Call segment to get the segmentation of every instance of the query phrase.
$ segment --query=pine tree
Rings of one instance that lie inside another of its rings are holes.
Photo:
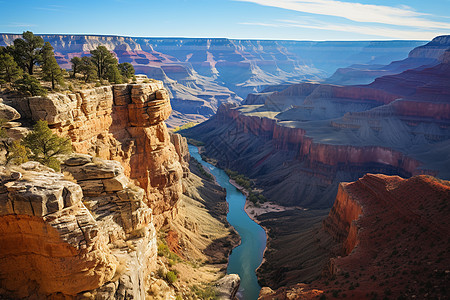
[[[27,32],[23,32],[23,38],[14,40],[14,47],[12,47],[14,59],[19,66],[23,68],[23,70],[28,72],[28,74],[33,75],[33,68],[36,63],[40,60],[40,49],[44,44],[42,37],[36,36],[30,31],[25,31]]]
[[[15,61],[14,60],[12,56],[7,53],[2,53],[4,54],[0,54],[0,83],[5,82],[11,83],[18,79],[21,76],[22,72]]]
[[[43,77],[42,78],[47,81],[51,81],[52,85],[52,89],[55,89],[55,85],[56,81],[60,86],[64,83],[64,79],[63,74],[54,56],[53,48],[49,42],[45,42],[44,46],[42,47],[41,54],[41,61]]]
[[[109,82],[115,83],[117,84],[122,83],[122,76],[118,68],[117,61],[117,59],[115,63],[108,66],[106,74]]]
[[[81,58],[81,63],[79,67],[79,71],[82,75],[83,74],[85,82],[88,82],[96,78],[96,74],[97,74],[95,66],[92,61],[90,57],[86,57],[86,56]]]
[[[92,50],[90,51],[91,55],[91,59],[96,68],[97,72],[97,75],[99,79],[107,79],[107,72],[110,65],[117,64],[117,60],[115,59],[113,55],[105,46],[100,45],[96,48],[98,49]]]
[[[48,92],[43,88],[38,80],[32,76],[26,73],[25,73],[22,78],[14,82],[14,87],[19,91],[23,93],[28,94],[32,96],[45,96]]]
[[[70,139],[60,137],[53,133],[49,127],[47,121],[40,120],[33,126],[33,131],[23,138],[23,144],[32,151],[29,156],[30,160],[37,161],[58,171],[60,167],[59,161],[54,157],[61,154],[67,154],[72,152],[72,147]]]
[[[76,74],[80,72],[80,67],[82,63],[82,59],[79,57],[76,56],[71,59],[72,67],[72,72],[71,77],[74,78],[76,77]]]
[[[127,62],[123,63],[118,64],[118,68],[123,77],[127,79],[127,80],[131,78],[132,78],[135,73],[135,70],[132,64]]]

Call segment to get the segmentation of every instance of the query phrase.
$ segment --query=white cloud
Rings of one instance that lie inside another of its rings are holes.
[[[292,27],[296,28],[315,29],[331,31],[348,32],[361,34],[380,37],[380,38],[399,39],[430,40],[436,36],[445,34],[444,32],[416,31],[396,29],[378,26],[379,27],[340,24],[320,22],[314,22],[308,21],[308,23],[301,22],[290,20],[279,20],[278,23],[273,23],[251,22],[240,23],[241,25],[262,26],[266,27],[287,28]]]
[[[265,6],[276,7],[301,12],[323,15],[340,17],[357,22],[369,22],[385,24],[420,28],[425,29],[450,29],[450,23],[432,21],[427,19],[427,14],[417,12],[406,6],[395,7],[389,6],[355,3],[332,0],[235,0],[235,1],[256,3]]]

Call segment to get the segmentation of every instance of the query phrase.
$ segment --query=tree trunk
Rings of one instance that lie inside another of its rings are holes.
[[[28,68],[29,75],[33,75],[33,69],[34,61],[35,60],[31,59]]]

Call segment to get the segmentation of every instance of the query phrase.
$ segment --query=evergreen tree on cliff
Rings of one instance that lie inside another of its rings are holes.
[[[23,38],[14,40],[14,46],[12,49],[14,58],[17,64],[25,70],[28,74],[33,75],[33,70],[34,66],[40,59],[40,50],[44,44],[42,37],[36,36],[30,31],[25,31],[27,32],[23,32]]]
[[[120,72],[124,78],[129,79],[135,74],[135,70],[132,64],[127,62],[123,63],[120,63],[118,66],[118,68]]]
[[[90,51],[91,55],[91,59],[96,68],[97,72],[97,75],[99,79],[107,79],[108,77],[108,68],[112,65],[117,65],[117,61],[113,55],[105,46],[100,45],[96,48],[98,49],[92,50]]]
[[[44,46],[42,47],[41,54],[41,59],[42,59],[41,63],[42,67],[43,79],[47,81],[51,81],[52,85],[52,89],[55,89],[55,85],[56,81],[61,86],[64,82],[63,73],[56,60],[54,54],[53,48],[49,42],[45,42]]]
[[[46,89],[42,87],[40,83],[37,79],[30,75],[26,73],[24,73],[23,77],[14,82],[14,87],[19,91],[27,95],[36,96],[45,96],[47,93]]]
[[[93,63],[91,58],[86,56],[81,58],[81,62],[79,67],[78,68],[79,71],[84,77],[85,82],[88,82],[94,79],[95,79],[97,74],[95,65]]]
[[[72,145],[70,139],[60,137],[53,133],[49,127],[47,121],[40,120],[33,126],[33,131],[23,138],[23,145],[31,151],[28,158],[31,160],[37,161],[54,169],[59,171],[60,164],[56,157],[58,155],[72,153]]]
[[[76,74],[80,72],[80,67],[82,63],[82,59],[81,58],[76,56],[71,59],[72,67],[72,72],[71,77],[74,78],[76,77]]]
[[[117,83],[122,83],[122,76],[118,68],[117,61],[115,58],[115,63],[108,66],[107,71],[107,73],[108,81],[114,83],[119,84]]]
[[[6,82],[10,83],[15,81],[21,77],[22,71],[18,66],[13,57],[5,51],[4,53],[0,54],[0,84],[4,82]]]

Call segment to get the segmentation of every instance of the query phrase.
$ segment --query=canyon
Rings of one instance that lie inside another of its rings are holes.
[[[54,47],[56,59],[61,67],[71,69],[70,59],[76,56],[85,56],[99,45],[103,45],[115,54],[120,63],[129,62],[134,66],[137,74],[144,74],[151,78],[163,81],[171,97],[171,103],[174,111],[167,121],[169,126],[174,127],[188,121],[201,122],[214,115],[221,103],[238,103],[251,92],[258,92],[276,85],[289,84],[312,80],[321,80],[329,76],[338,68],[353,64],[386,64],[394,60],[403,59],[411,49],[425,43],[424,41],[406,41],[366,42],[362,41],[348,42],[282,41],[215,39],[175,38],[151,38],[85,35],[40,35]],[[21,35],[13,34],[0,34],[0,46],[9,45]]]
[[[186,137],[201,146],[200,151],[219,167],[236,171],[249,177],[254,190],[281,209],[255,215],[255,219],[266,231],[268,240],[263,262],[257,271],[262,299],[287,299],[327,297],[361,299],[379,297],[438,297],[446,294],[448,245],[447,235],[450,192],[450,124],[450,37],[441,36],[426,44],[420,41],[365,42],[307,42],[212,39],[140,38],[97,36],[43,35],[55,48],[59,65],[69,68],[70,57],[87,54],[101,43],[114,52],[120,62],[131,62],[137,71],[159,79],[147,79],[143,82],[81,89],[39,97],[21,97],[7,93],[0,105],[0,116],[8,121],[4,126],[7,137],[2,139],[0,159],[5,160],[8,151],[7,144],[24,136],[35,121],[45,120],[54,133],[71,139],[74,154],[60,157],[62,174],[35,162],[0,167],[0,245],[0,278],[0,297],[13,298],[90,299],[198,298],[203,289],[214,288],[223,299],[234,298],[239,284],[239,276],[226,274],[228,256],[239,243],[239,237],[227,221],[228,208],[224,191],[189,153]],[[188,120],[201,121],[211,116],[209,120],[178,134],[169,131],[166,122],[174,126]],[[318,83],[340,66],[351,64],[368,63],[386,67],[353,65],[350,70],[340,69],[325,83]],[[18,36],[2,34],[0,44],[9,44]],[[414,46],[407,59],[389,64],[390,60],[402,58]],[[169,272],[178,278],[176,283],[168,281]],[[345,87],[339,83],[359,83]]]
[[[309,283],[320,278],[330,258],[342,255],[339,244],[349,231],[355,236],[357,230],[339,222],[327,223],[329,231],[322,230],[322,222],[327,216],[330,208],[339,204],[336,197],[340,197],[340,183],[358,180],[368,173],[381,173],[387,175],[398,175],[405,178],[426,174],[435,176],[441,179],[450,179],[450,163],[448,155],[450,131],[450,117],[449,70],[450,46],[448,36],[438,37],[426,45],[411,51],[413,57],[418,53],[435,57],[432,63],[395,74],[378,77],[371,84],[347,86],[313,83],[301,83],[250,94],[239,106],[231,104],[222,105],[214,117],[203,123],[181,132],[184,136],[203,142],[204,154],[217,162],[220,167],[231,169],[249,177],[255,186],[255,190],[263,194],[268,201],[290,208],[261,214],[256,217],[268,234],[268,248],[265,253],[265,261],[257,271],[260,284],[276,289],[291,286],[299,282]],[[353,218],[361,214],[362,209],[344,201],[342,209]],[[342,246],[350,252],[356,242],[350,239]]]
[[[190,159],[186,139],[177,134],[169,133],[164,122],[171,113],[169,95],[160,81],[153,80],[149,83],[117,85],[78,90],[71,93],[53,93],[43,97],[19,97],[8,93],[1,106],[1,116],[7,120],[6,138],[2,139],[2,160],[6,154],[4,145],[25,135],[29,130],[26,125],[38,120],[45,120],[56,134],[71,139],[74,154],[60,157],[62,174],[31,160],[17,166],[9,164],[1,168],[0,237],[2,246],[0,250],[0,297],[13,298],[92,299],[166,299],[180,295],[193,298],[192,283],[197,284],[199,290],[215,282],[223,297],[232,297],[239,284],[239,277],[231,274],[218,281],[225,274],[228,254],[240,239],[226,220],[227,207],[224,192],[210,180],[198,176],[199,170],[190,171],[189,163]],[[176,285],[166,283],[165,275],[178,272]],[[202,216],[197,219],[191,215]]]

